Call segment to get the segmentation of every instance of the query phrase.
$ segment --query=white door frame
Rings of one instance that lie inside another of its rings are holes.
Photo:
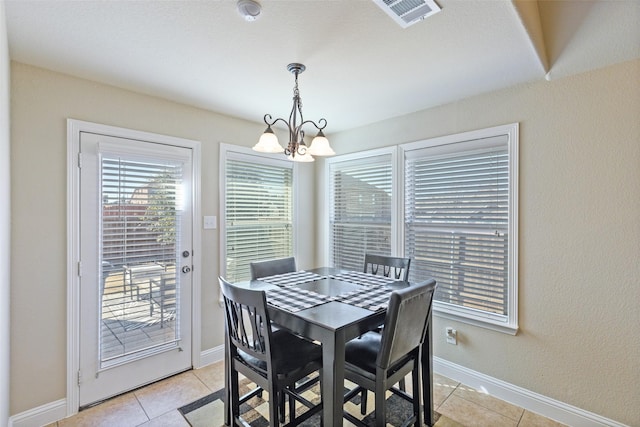
[[[200,196],[201,180],[201,147],[198,141],[116,127],[72,119],[67,119],[67,395],[66,399],[67,409],[67,417],[77,413],[79,408],[79,390],[78,377],[80,353],[79,331],[80,303],[79,283],[80,233],[79,223],[80,175],[78,166],[80,149],[80,133],[85,132],[101,134],[124,138],[158,142],[192,149],[193,157],[193,216],[192,220],[193,228],[193,250],[191,330],[192,353],[192,366],[200,367],[201,341],[201,206]]]

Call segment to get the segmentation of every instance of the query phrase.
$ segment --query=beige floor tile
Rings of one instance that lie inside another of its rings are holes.
[[[143,423],[149,420],[133,393],[128,393],[109,400],[96,406],[86,409],[71,417],[58,421],[58,427],[65,427],[70,426],[77,427],[110,427],[114,426],[123,427],[133,427]]]
[[[453,394],[459,397],[477,404],[514,420],[519,421],[522,416],[524,410],[521,408],[494,397],[486,393],[474,389],[464,385],[460,385],[456,389]]]
[[[561,427],[565,426],[565,425],[529,411],[525,410],[521,420],[517,427]]]
[[[217,401],[212,404],[207,405],[188,414],[187,417],[192,425],[211,427],[219,427],[224,425],[224,405],[222,401]]]
[[[194,373],[212,392],[224,388],[224,360],[216,363],[208,365],[202,368],[193,371]]]
[[[497,427],[517,427],[518,421],[492,411],[478,404],[452,394],[437,410],[443,415],[467,427],[484,427],[488,426]]]
[[[450,418],[443,416],[441,416],[439,420],[434,424],[434,427],[465,427],[464,425],[450,419]]]
[[[147,422],[140,425],[139,427],[189,427],[190,425],[184,418],[181,413],[177,410],[173,410],[162,415]]]
[[[153,384],[149,386],[134,392],[147,415],[151,419],[170,411],[192,402],[210,393],[209,388],[191,371],[183,373]]]
[[[438,408],[453,392],[459,384],[459,383],[455,381],[437,374],[434,374],[433,379],[433,401],[434,409],[438,410]]]

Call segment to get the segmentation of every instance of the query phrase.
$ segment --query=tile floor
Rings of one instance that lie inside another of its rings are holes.
[[[47,427],[87,426],[96,427],[132,427],[136,426],[153,427],[190,427],[177,409],[224,386],[224,375],[223,362],[219,362],[200,369],[189,371],[114,398],[95,406],[82,411],[74,416],[51,424]],[[435,427],[485,426],[498,427],[502,426],[519,427],[558,427],[563,425],[516,406],[492,397],[440,375],[434,375],[434,408],[450,419],[441,419]],[[222,412],[219,421],[214,421],[212,425],[222,425]]]

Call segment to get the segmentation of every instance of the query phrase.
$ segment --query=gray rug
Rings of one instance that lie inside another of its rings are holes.
[[[219,427],[224,425],[224,388],[180,408],[180,412],[192,427]],[[241,406],[242,418],[255,427],[268,427],[268,400],[258,397],[254,397]],[[387,426],[400,426],[412,414],[412,407],[410,403],[394,394],[388,393],[387,400]],[[346,404],[344,409],[371,426],[375,426],[373,393],[369,392],[368,397],[367,409],[371,412],[364,416],[360,414],[360,397],[356,396]],[[304,397],[315,403],[320,402],[319,390],[317,386],[305,392]],[[316,427],[321,425],[320,416],[317,415],[299,425],[309,427]],[[249,391],[254,384],[245,380],[241,385],[241,394]],[[295,408],[298,413],[304,412],[306,408],[299,403]],[[435,418],[440,420],[437,425],[443,425],[445,420],[439,414],[435,414]],[[268,399],[268,394],[264,392],[264,397]]]

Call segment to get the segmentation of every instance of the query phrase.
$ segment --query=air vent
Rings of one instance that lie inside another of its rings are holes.
[[[377,5],[397,22],[402,28],[406,28],[442,10],[433,0],[373,0]]]

